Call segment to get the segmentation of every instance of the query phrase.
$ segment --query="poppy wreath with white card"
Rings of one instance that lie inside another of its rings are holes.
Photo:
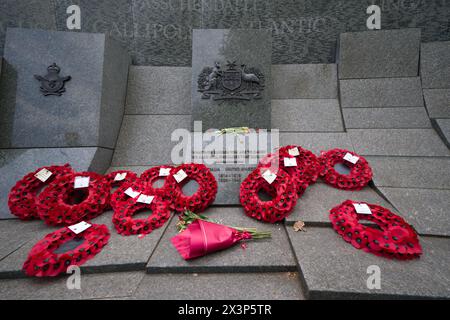
[[[136,201],[137,197],[147,189],[147,183],[143,180],[139,178],[134,180],[123,184],[111,195],[110,204],[114,211],[116,211],[120,208],[127,206],[133,205]]]
[[[47,225],[71,225],[84,220],[89,220],[98,216],[104,212],[108,206],[110,194],[110,188],[108,183],[104,176],[91,172],[82,172],[65,175],[52,181],[44,191],[39,196],[37,200],[37,209],[40,217]]]
[[[154,230],[161,227],[169,220],[171,211],[169,207],[169,203],[161,198],[160,196],[150,195],[145,194],[150,190],[148,189],[135,199],[134,204],[127,204],[124,206],[117,208],[114,212],[112,221],[118,233],[125,236],[132,235],[143,235],[151,233]],[[147,210],[151,210],[152,212],[146,219],[136,219],[132,217],[135,214],[142,209]]]
[[[168,183],[170,191],[174,190],[172,209],[178,212],[183,212],[187,210],[199,213],[205,210],[214,202],[218,189],[218,185],[216,180],[209,168],[202,164],[190,163],[192,164],[183,164],[171,170],[171,174],[167,177],[166,182]],[[190,196],[183,194],[182,187],[190,180],[195,180],[199,186],[195,193]]]
[[[359,190],[366,186],[372,179],[372,170],[366,159],[350,151],[342,149],[334,149],[321,153],[319,160],[322,166],[320,175],[326,183],[340,189],[347,190]],[[343,163],[350,168],[350,174],[341,174],[334,168],[337,163]]]
[[[131,182],[132,182],[138,179],[138,176],[134,172],[126,170],[118,170],[105,175],[105,179],[106,179],[110,189],[110,197],[112,194],[112,192],[114,188],[118,188],[124,184]]]
[[[341,204],[331,209],[329,217],[335,231],[342,236],[345,241],[351,243],[354,247],[379,256],[404,260],[416,258],[422,254],[422,249],[419,243],[417,234],[413,228],[403,218],[380,206],[363,202],[358,202],[350,200],[346,200]],[[369,225],[363,225],[360,220],[366,220],[376,224],[380,229],[374,228]]]
[[[141,174],[140,179],[146,182],[147,186],[147,190],[150,194],[159,196],[170,204],[173,202],[175,193],[175,185],[167,181],[167,177],[170,176],[171,172],[174,168],[173,166],[169,166],[163,165],[164,166],[159,166],[151,168],[145,171]],[[165,179],[164,183],[162,187],[158,188],[153,185],[156,181],[161,179]]]
[[[65,227],[46,235],[45,237],[37,242],[30,251],[26,260],[23,266],[23,270],[27,276],[44,277],[53,277],[66,272],[68,267],[73,265],[80,266],[90,259],[97,255],[108,242],[110,237],[110,233],[106,225],[97,225],[93,224],[89,228],[78,234]],[[54,252],[65,243],[72,240],[79,240],[81,244],[74,249],[60,254]]]
[[[8,203],[11,213],[23,220],[39,219],[36,203],[38,193],[52,181],[59,177],[73,173],[73,172],[69,164],[61,166],[48,166],[40,168],[33,172],[29,173],[16,183],[9,193]]]
[[[296,204],[298,198],[296,186],[291,177],[283,169],[278,169],[276,174],[272,172],[268,175],[266,175],[269,169],[261,167],[251,172],[242,183],[240,189],[240,201],[246,214],[250,217],[270,223],[274,223],[282,220],[291,213]],[[259,198],[258,191],[265,190],[274,198],[269,201],[263,201]]]

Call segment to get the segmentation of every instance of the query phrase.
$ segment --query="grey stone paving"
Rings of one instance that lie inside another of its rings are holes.
[[[399,210],[401,216],[405,218],[408,222],[413,225],[416,230],[419,234],[425,235],[450,236],[450,221],[449,217],[450,199],[450,190],[417,189],[399,188],[393,188],[381,187],[380,190],[385,197]]]
[[[447,145],[448,146],[450,147],[450,119],[437,119],[436,122],[439,128],[441,135],[442,133],[443,138]]]
[[[423,106],[422,88],[419,77],[410,77],[408,78],[389,78],[367,79],[344,80],[340,80],[340,90],[341,104],[343,108],[381,107],[414,107]]]
[[[317,183],[310,186],[306,191],[299,199],[293,211],[286,219],[286,224],[291,225],[300,220],[306,223],[306,230],[310,224],[311,226],[324,225],[330,225],[329,212],[332,208],[347,200],[362,201],[375,204],[378,204],[392,210],[394,210],[390,204],[379,195],[376,191],[369,187],[367,187],[359,191],[347,191],[338,189],[323,183]]]
[[[373,170],[373,181],[377,187],[390,187],[413,188],[438,189],[450,189],[450,158],[416,157],[379,157],[367,156],[366,158],[369,162]]]
[[[355,152],[361,155],[413,156],[450,156],[450,151],[442,141],[436,132],[432,129],[349,129],[348,134],[355,148]]]
[[[176,129],[183,129],[190,130],[191,122],[191,117],[184,115],[125,115],[123,121],[121,130],[112,162],[112,166],[130,165],[171,164],[171,154],[172,148],[178,142],[171,142],[171,133]]]
[[[450,118],[450,89],[424,89],[423,91],[426,107],[428,111],[430,118]]]
[[[300,133],[302,132],[294,133],[286,133],[280,132],[280,145],[299,145],[311,151],[317,155],[319,155],[321,151],[324,151],[336,148],[340,148],[349,150],[353,152],[353,147],[349,137],[346,133]]]
[[[339,54],[339,76],[341,79],[352,78],[382,78],[405,77],[418,76],[419,54],[421,33],[420,29],[410,28],[411,29],[391,30],[371,31],[344,33],[340,33]]]
[[[170,241],[170,239],[177,234],[176,228],[177,218],[173,219],[167,229],[154,253],[151,257],[147,266],[147,272],[152,273],[170,272],[175,273],[212,272],[254,272],[295,271],[296,264],[291,252],[284,225],[280,223],[278,224],[272,224],[262,223],[245,215],[242,208],[222,207],[212,207],[203,212],[215,222],[227,225],[241,227],[255,227],[261,230],[272,231],[272,238],[267,240],[262,240],[247,242],[248,246],[245,250],[238,244],[231,248],[189,261],[185,261],[179,254]]]
[[[272,65],[272,78],[273,82],[272,93],[272,99],[337,99],[337,68],[336,64],[288,64],[286,65]]]
[[[317,131],[322,132],[330,131],[333,132],[344,130],[342,122],[342,117],[338,99],[290,99],[288,100],[272,100],[272,127],[281,130],[279,131],[296,132],[302,131],[309,132]]]
[[[131,66],[129,75],[128,84],[127,99],[125,111],[126,114],[191,114],[191,98],[190,96],[191,68],[187,67],[162,67],[140,66]]]
[[[448,53],[450,49],[450,41],[443,41],[439,42],[430,42],[421,44],[421,72],[422,84],[424,88],[434,88],[438,89],[443,88],[450,88],[450,57]]]
[[[309,228],[307,232],[296,232],[288,228],[289,237],[299,263],[299,267],[307,283],[308,297],[312,299],[347,299],[362,298],[366,299],[389,298],[450,298],[450,271],[448,267],[450,260],[448,253],[450,249],[450,239],[427,237],[420,237],[420,242],[424,253],[421,258],[410,261],[389,260],[357,249],[345,241],[329,226],[328,228]],[[379,266],[381,274],[381,289],[367,289],[367,279],[371,276],[367,272],[368,266]]]
[[[396,129],[407,128],[431,128],[431,124],[427,113],[424,107],[403,107],[389,108],[346,108],[342,110],[346,128],[355,129],[398,128]]]

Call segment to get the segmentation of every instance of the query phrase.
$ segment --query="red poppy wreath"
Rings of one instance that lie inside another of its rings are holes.
[[[418,236],[414,230],[404,219],[385,208],[377,205],[347,200],[330,211],[330,219],[334,228],[347,242],[351,243],[354,247],[374,254],[380,256],[405,260],[419,257],[422,253],[422,249],[419,243]],[[370,211],[365,214],[357,213],[354,205],[368,205]],[[376,224],[380,230],[361,224],[359,220],[367,220]]]
[[[296,204],[298,196],[297,197],[296,187],[291,178],[284,170],[278,169],[275,180],[270,184],[263,176],[270,170],[264,168],[256,168],[242,183],[240,189],[240,201],[246,214],[250,217],[272,223],[283,220],[293,209]],[[257,194],[260,190],[264,190],[274,197],[269,201],[262,201]]]
[[[50,182],[64,175],[71,174],[73,172],[69,164],[62,166],[48,166],[40,168],[33,172],[29,173],[16,183],[9,193],[8,205],[10,209],[11,213],[23,220],[28,220],[36,218],[39,218],[36,205],[36,202],[39,191],[46,187]]]
[[[172,204],[174,196],[176,192],[176,185],[167,181],[167,177],[169,176],[171,172],[174,168],[173,166],[158,166],[149,169],[145,171],[141,174],[140,179],[146,182],[146,191],[148,194],[157,195],[170,204]],[[164,184],[160,187],[155,187],[154,184],[157,180],[164,180]]]
[[[91,172],[83,172],[63,176],[55,180],[38,196],[37,207],[40,218],[45,221],[48,225],[71,225],[84,220],[89,220],[94,218],[104,212],[108,205],[109,197],[109,185],[104,176]],[[75,183],[81,181],[86,184],[76,189]]]
[[[29,253],[28,257],[23,266],[23,270],[28,276],[45,277],[53,277],[66,272],[68,267],[72,265],[80,266],[100,252],[103,247],[107,245],[110,235],[108,228],[104,225],[96,225],[94,224],[80,234],[76,234],[67,228],[62,228],[47,235],[35,244]],[[59,254],[54,252],[64,244],[74,239],[78,240],[82,243],[74,249],[64,253]]]
[[[350,151],[342,149],[334,149],[326,152],[322,152],[319,158],[322,168],[320,174],[327,183],[337,188],[347,190],[359,190],[366,186],[372,180],[372,170],[365,158],[362,157]],[[350,174],[339,174],[334,167],[339,163],[344,164],[350,168]]]
[[[139,195],[146,191],[147,187],[147,183],[143,180],[139,178],[137,179],[123,184],[111,195],[110,204],[114,211],[118,211],[119,209],[124,207],[133,205],[136,201]]]
[[[124,184],[126,184],[130,182],[132,182],[138,179],[137,175],[134,172],[125,170],[118,170],[105,175],[106,182],[107,182],[109,186],[110,196],[109,204],[108,208],[111,209],[110,204],[112,193],[114,190],[114,188],[118,188]]]
[[[171,175],[167,177],[166,182],[171,186],[170,188],[174,190],[174,201],[171,207],[178,212],[184,212],[186,209],[194,212],[201,212],[205,210],[214,202],[218,189],[217,181],[209,168],[202,164],[190,163],[192,164],[184,164],[172,170]],[[182,186],[190,180],[195,180],[199,186],[196,192],[190,196],[185,195],[182,190]]]

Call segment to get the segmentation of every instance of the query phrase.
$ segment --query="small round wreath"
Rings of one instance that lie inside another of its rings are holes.
[[[71,225],[84,220],[89,220],[94,218],[104,212],[108,205],[109,197],[109,186],[103,176],[92,172],[83,172],[63,176],[53,181],[39,196],[37,202],[37,206],[39,217],[49,225]],[[74,182],[76,177],[90,177],[89,188],[78,189],[74,189]],[[85,196],[80,203],[77,198],[78,192]]]
[[[170,185],[169,192],[174,191],[172,209],[178,212],[184,212],[186,209],[194,212],[201,212],[205,210],[214,202],[218,189],[217,181],[209,168],[202,164],[190,163],[192,164],[184,164],[172,170],[170,176],[167,177],[166,182]],[[189,196],[184,195],[181,187],[191,179],[195,180],[199,186],[198,190],[193,195]],[[182,169],[188,177],[178,183],[173,175],[179,174]]]
[[[176,192],[176,187],[174,184],[167,181],[167,178],[170,174],[170,172],[168,176],[160,176],[160,169],[167,169],[171,172],[174,168],[173,166],[169,166],[163,165],[164,166],[159,166],[151,168],[145,171],[141,174],[140,179],[146,182],[146,188],[147,188],[146,192],[151,195],[157,195],[170,204],[172,204],[174,198],[173,198]],[[153,187],[153,183],[160,179],[165,179],[164,183],[162,187],[158,188]]]
[[[419,257],[422,253],[422,249],[415,231],[404,219],[385,208],[372,204],[367,204],[373,214],[358,214],[355,209],[353,203],[361,203],[350,200],[346,200],[341,204],[330,210],[330,219],[334,229],[348,242],[358,249],[362,249],[367,252],[380,256],[405,260]],[[367,220],[376,224],[381,230],[360,224],[360,220]]]
[[[298,197],[296,190],[296,186],[289,175],[283,169],[278,169],[277,176],[275,180],[270,184],[261,175],[268,169],[264,168],[256,168],[242,183],[240,189],[240,201],[246,214],[251,217],[260,220],[272,223],[283,220],[292,211],[296,204]],[[262,189],[268,191],[274,198],[269,201],[263,201],[259,198],[258,193]]]
[[[320,173],[326,183],[340,189],[347,190],[359,190],[366,186],[372,180],[372,170],[366,159],[350,151],[342,149],[334,149],[322,153],[319,158],[319,160],[322,166],[322,170]],[[339,163],[343,163],[352,169],[348,175],[338,173],[334,168],[334,166]],[[344,159],[344,157],[347,153],[359,157],[358,161],[354,164]]]
[[[150,204],[147,204],[136,202],[130,205],[125,205],[114,211],[113,218],[113,222],[118,233],[124,235],[142,235],[150,233],[154,230],[164,225],[170,217],[170,212],[169,203],[157,196],[153,200]],[[142,209],[148,209],[152,210],[152,214],[145,219],[133,219],[133,214]]]
[[[121,208],[128,206],[134,205],[136,199],[127,194],[126,191],[130,189],[138,194],[146,192],[147,188],[147,183],[138,177],[137,179],[123,184],[112,194],[110,200],[110,204],[113,210],[117,211]],[[151,195],[151,193],[148,194]]]
[[[16,183],[9,193],[8,203],[11,213],[23,220],[30,220],[39,217],[36,204],[37,196],[38,192],[48,185],[52,181],[64,175],[71,174],[73,172],[69,164],[62,166],[48,166],[40,168],[33,172],[29,173]],[[53,174],[44,182],[42,181],[35,176],[37,174],[44,169],[48,170]]]
[[[67,228],[62,228],[47,235],[35,244],[29,253],[28,257],[23,266],[23,270],[28,276],[45,277],[53,277],[66,272],[68,267],[72,265],[80,266],[100,252],[104,246],[106,246],[110,237],[110,233],[106,225],[97,225],[93,225],[81,233],[77,235]],[[83,239],[83,242],[73,250],[60,254],[54,253],[62,244],[75,239]]]
[[[130,182],[132,182],[138,179],[138,178],[135,172],[124,170],[118,170],[105,175],[105,178],[109,186],[110,195],[111,197],[111,192],[115,189],[113,188],[118,188],[124,184],[126,184]],[[125,175],[124,179],[120,180],[115,179],[118,174],[125,174]],[[110,199],[109,202],[110,204]]]

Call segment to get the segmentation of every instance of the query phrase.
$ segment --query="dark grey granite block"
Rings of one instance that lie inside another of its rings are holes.
[[[380,78],[403,77],[411,77],[418,76],[421,32],[419,28],[409,28],[411,29],[370,31],[346,33],[340,34],[339,53],[339,79],[360,78]]]
[[[125,111],[126,114],[191,114],[191,68],[185,67],[147,67],[131,66],[128,82],[127,101]]]
[[[307,232],[295,232],[289,228],[288,233],[308,289],[307,297],[311,299],[352,299],[435,298],[450,298],[450,272],[447,266],[450,262],[448,252],[450,248],[450,240],[445,238],[419,237],[423,252],[422,258],[409,261],[401,261],[382,258],[355,248],[350,244],[346,242],[331,228],[309,228]],[[380,267],[381,289],[369,289],[366,282],[370,276],[367,272],[369,266],[376,266]]]
[[[373,181],[377,187],[394,187],[436,189],[450,189],[450,158],[416,157],[377,157],[367,156],[365,157],[370,164],[373,170]]]
[[[439,132],[447,145],[448,146],[450,146],[450,119],[436,119],[436,123],[439,128]]]
[[[126,84],[130,58],[124,49],[111,39],[102,34],[93,34],[66,32],[59,32],[13,28],[8,30],[4,55],[5,68],[0,87],[0,106],[4,116],[1,120],[2,130],[0,134],[0,146],[4,148],[63,147],[84,147],[95,146],[114,148],[122,119],[125,102]],[[66,90],[61,97],[55,96],[44,96],[40,91],[40,83],[33,75],[47,75],[47,67],[55,62],[61,69],[60,76],[71,76],[71,80],[66,83]]]
[[[289,64],[287,65],[272,65],[272,80],[273,84],[272,95],[272,99],[337,99],[337,69],[336,64]]]
[[[179,254],[170,241],[171,238],[177,234],[176,226],[177,218],[173,219],[161,240],[154,253],[151,257],[147,266],[147,272],[152,273],[156,273],[163,272],[168,273],[217,272],[260,272],[295,271],[295,261],[292,256],[284,225],[280,224],[265,224],[246,216],[242,208],[222,207],[211,207],[204,213],[215,222],[231,226],[248,227],[255,227],[259,230],[272,231],[272,238],[248,242],[248,246],[245,250],[238,244],[231,248],[189,261],[185,261]]]
[[[450,118],[450,89],[424,89],[423,91],[426,107],[428,111],[430,118]]]
[[[0,218],[14,218],[9,212],[7,201],[10,190],[18,180],[28,173],[35,170],[40,167],[44,166],[70,163],[75,170],[80,171],[95,171],[101,173],[106,171],[111,161],[113,151],[109,149],[97,148],[46,148],[42,149],[0,149]]]
[[[385,197],[399,210],[400,214],[408,223],[412,224],[418,233],[423,235],[446,236],[450,236],[450,219],[448,212],[450,205],[450,190],[424,189],[392,188],[381,187],[380,190]]]
[[[341,104],[343,108],[381,107],[414,107],[423,106],[423,101],[421,85],[419,77],[411,77],[409,78],[391,78],[369,79],[340,80],[340,86]]]
[[[81,272],[80,290],[77,289],[69,290],[67,286],[68,276],[53,278],[6,279],[0,280],[0,298],[4,300],[52,300],[56,299],[60,300],[97,299],[113,299],[130,296],[132,295],[145,275],[143,272],[129,272],[115,273],[93,274],[84,274]]]
[[[342,109],[346,128],[357,129],[373,129],[382,128],[386,129],[395,128],[399,129],[406,128],[431,128],[431,124],[427,113],[424,107],[397,107],[395,108],[346,108]]]
[[[182,115],[125,115],[112,162],[112,166],[133,165],[172,164],[171,157],[172,148],[179,142],[171,142],[171,133],[177,129],[184,129],[189,133],[191,116]]]
[[[308,229],[308,225],[314,226],[321,225],[330,225],[329,215],[329,211],[333,208],[346,200],[362,201],[380,205],[394,211],[391,205],[371,188],[367,187],[359,191],[347,191],[334,188],[324,183],[317,183],[310,186],[298,201],[298,202],[293,211],[286,219],[286,224],[291,225],[300,220],[306,223],[306,229]]]
[[[341,111],[338,99],[289,99],[287,100],[272,100],[272,128],[280,129],[280,132],[299,132],[303,131],[308,132],[312,132],[316,131],[321,132],[331,132],[344,131]]]
[[[140,299],[163,300],[167,299],[186,300],[238,300],[242,299],[255,300],[300,300],[304,299],[303,293],[298,274],[293,272],[287,273],[250,273],[240,274],[238,273],[228,274],[149,274],[145,275],[132,298]]]
[[[270,32],[266,30],[234,29],[225,30],[193,30],[192,67],[192,106],[193,110],[192,121],[202,120],[204,132],[210,128],[219,129],[233,127],[270,128],[271,66],[271,52],[272,40]],[[243,73],[253,74],[250,68],[257,68],[263,75],[264,79],[258,79],[264,87],[259,99],[250,98],[249,100],[215,100],[213,94],[209,99],[205,99],[202,93],[198,91],[199,76],[206,67],[214,67],[216,62],[220,63],[222,73],[227,71],[229,61],[237,64],[235,73],[242,72],[238,80],[242,81],[236,89],[247,84]],[[246,65],[247,70],[240,69],[242,64]]]
[[[445,41],[441,42],[437,42],[421,43],[421,72],[422,84],[424,88],[434,88],[439,89],[446,88],[450,88],[450,58],[448,53],[450,49],[450,41]]]
[[[355,152],[364,155],[406,156],[450,156],[450,152],[447,147],[442,141],[433,129],[349,129],[348,134],[355,148]]]
[[[336,148],[340,148],[349,150],[353,152],[353,146],[348,135],[345,133],[289,133],[282,132],[280,135],[280,146],[289,145],[299,145],[311,151],[317,155],[319,155],[321,151],[325,151]]]

